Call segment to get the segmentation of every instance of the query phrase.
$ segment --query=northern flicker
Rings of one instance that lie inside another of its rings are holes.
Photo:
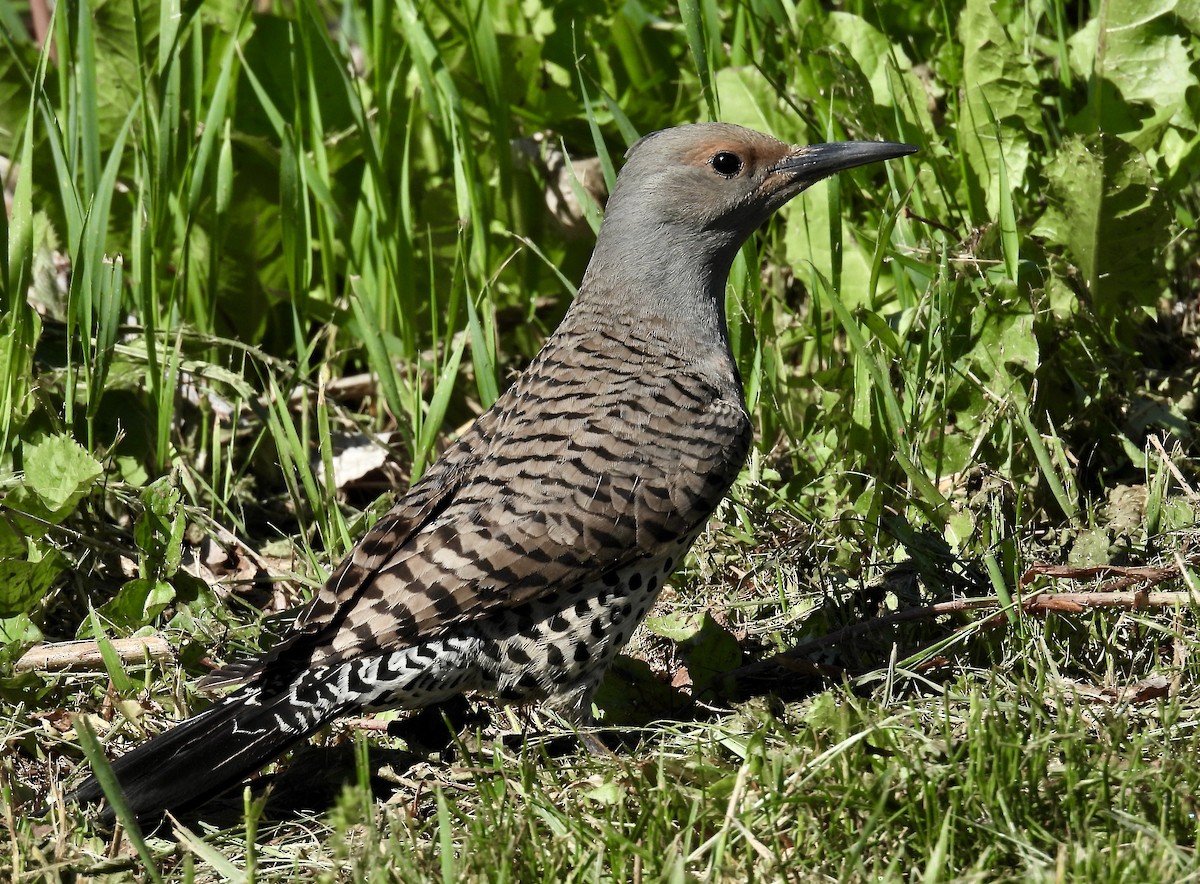
[[[593,691],[740,471],[751,442],[751,426],[728,338],[723,302],[731,263],[742,244],[774,211],[812,184],[841,170],[911,154],[914,146],[882,142],[850,142],[795,146],[741,127],[713,122],[663,130],[644,137],[628,150],[581,286],[560,326],[517,380],[357,544],[275,647],[258,659],[229,666],[205,679],[206,685],[239,684],[239,688],[199,714],[125,754],[112,765],[130,807],[142,819],[185,809],[230,788],[338,716],[378,708],[416,709],[473,691],[520,703],[542,702],[578,722],[587,720]],[[102,797],[94,777],[72,793],[81,802]]]

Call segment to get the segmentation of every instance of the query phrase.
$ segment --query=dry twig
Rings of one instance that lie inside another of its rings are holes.
[[[13,666],[16,672],[36,671],[62,671],[103,668],[103,660],[98,642],[93,640],[84,640],[38,645],[31,648]],[[173,659],[174,653],[168,641],[160,635],[111,640],[111,644],[123,663],[139,663],[147,660],[159,662]]]
[[[1200,602],[1200,596],[1190,591],[1149,592],[1149,587],[1183,575],[1183,568],[1200,566],[1200,555],[1182,556],[1173,565],[1162,567],[1139,567],[1117,566],[1080,567],[1045,564],[1034,564],[1020,577],[1019,589],[1024,590],[1040,576],[1076,580],[1110,578],[1091,591],[1057,593],[1037,591],[1020,600],[1017,605],[1024,614],[1078,613],[1089,608],[1119,608],[1127,610],[1140,610]],[[729,674],[725,687],[731,699],[745,696],[747,687],[754,684],[769,690],[770,684],[801,675],[823,675],[823,668],[804,658],[817,651],[836,646],[870,633],[903,623],[925,620],[975,610],[1002,608],[998,596],[959,599],[901,611],[850,626],[807,640],[780,654],[740,667]],[[998,612],[981,625],[991,627],[1004,621],[1003,612]]]

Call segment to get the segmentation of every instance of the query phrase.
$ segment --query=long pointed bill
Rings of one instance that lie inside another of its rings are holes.
[[[909,155],[919,150],[915,145],[887,142],[848,141],[842,142],[822,143],[799,147],[775,165],[772,172],[803,179],[811,183],[841,171],[864,165]]]
[[[901,143],[850,141],[825,143],[797,147],[773,166],[762,184],[762,192],[767,198],[765,206],[768,213],[779,207],[813,184],[838,172],[859,166],[909,155],[919,150],[916,146]]]

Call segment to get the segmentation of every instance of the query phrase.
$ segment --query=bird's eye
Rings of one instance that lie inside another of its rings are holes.
[[[742,171],[744,163],[740,156],[730,151],[720,151],[713,156],[709,162],[715,172],[726,178],[734,178]]]

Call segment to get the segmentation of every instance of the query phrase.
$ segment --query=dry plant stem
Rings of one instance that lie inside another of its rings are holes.
[[[1116,578],[1098,586],[1096,591],[1105,592],[1118,590],[1141,583],[1150,586],[1181,575],[1182,571],[1181,565],[1192,566],[1200,565],[1200,556],[1193,555],[1186,558],[1180,557],[1175,565],[1163,567],[1125,566],[1103,566],[1081,567],[1045,564],[1034,564],[1020,577],[1019,588],[1023,590],[1039,576],[1077,580],[1110,577]]]
[[[1200,565],[1200,556],[1180,557],[1176,565],[1165,567],[1125,567],[1119,566],[1079,567],[1039,564],[1031,566],[1021,577],[1018,585],[1023,589],[1039,576],[1079,579],[1113,576],[1094,591],[1056,593],[1038,592],[1022,600],[1019,605],[1025,614],[1077,613],[1089,608],[1117,608],[1139,610],[1200,602],[1196,595],[1188,591],[1148,592],[1147,587],[1181,576],[1183,567]],[[767,659],[746,665],[730,673],[733,684],[738,685],[753,678],[769,677],[773,671],[794,672],[798,663],[805,663],[805,671],[811,670],[811,664],[801,659],[811,653],[855,639],[863,635],[894,625],[974,610],[1001,607],[997,597],[959,599],[901,611],[876,619],[851,625],[827,634],[804,641],[790,649]],[[998,625],[1004,619],[998,614],[985,620],[984,626]],[[1134,584],[1144,584],[1138,590],[1121,591]]]
[[[1166,592],[1149,592],[1140,589],[1127,592],[1105,592],[1101,591],[1045,594],[1029,599],[1022,604],[1023,611],[1030,614],[1052,612],[1078,613],[1088,608],[1112,607],[1133,610],[1168,607],[1200,600],[1188,591]]]
[[[1200,493],[1190,486],[1170,456],[1157,436],[1151,434],[1149,441],[1157,451],[1162,461],[1188,497],[1193,501],[1200,500]]]
[[[914,220],[953,236],[957,239],[961,239],[959,232],[944,224],[929,218],[919,215],[906,207],[901,211],[904,217]]]
[[[325,394],[334,398],[356,400],[361,400],[378,392],[378,377],[372,373],[359,373],[330,379],[324,385]],[[316,390],[306,386],[297,386],[289,394],[289,404],[298,404],[316,395]]]
[[[86,877],[97,875],[107,875],[140,869],[142,864],[139,856],[115,857],[101,863],[80,870],[80,874]]]
[[[61,671],[102,668],[104,664],[98,642],[90,640],[39,645],[31,648],[13,666],[16,672],[35,671]],[[147,660],[158,662],[174,659],[174,652],[168,641],[160,635],[111,640],[111,644],[123,663],[135,663]]]
[[[758,661],[736,669],[730,675],[735,684],[769,675],[778,670],[793,672],[798,664],[802,664],[805,671],[811,674],[818,674],[803,657],[814,652],[849,641],[887,626],[937,617],[942,615],[999,606],[999,600],[993,596],[986,598],[962,599],[901,611],[876,619],[851,625],[829,633],[803,641],[794,647],[764,660]]]
[[[39,46],[43,46],[47,40],[52,40],[50,29],[51,14],[49,0],[34,0],[30,5],[29,10],[37,43]],[[57,47],[52,43],[49,52],[51,61],[57,65]]]

